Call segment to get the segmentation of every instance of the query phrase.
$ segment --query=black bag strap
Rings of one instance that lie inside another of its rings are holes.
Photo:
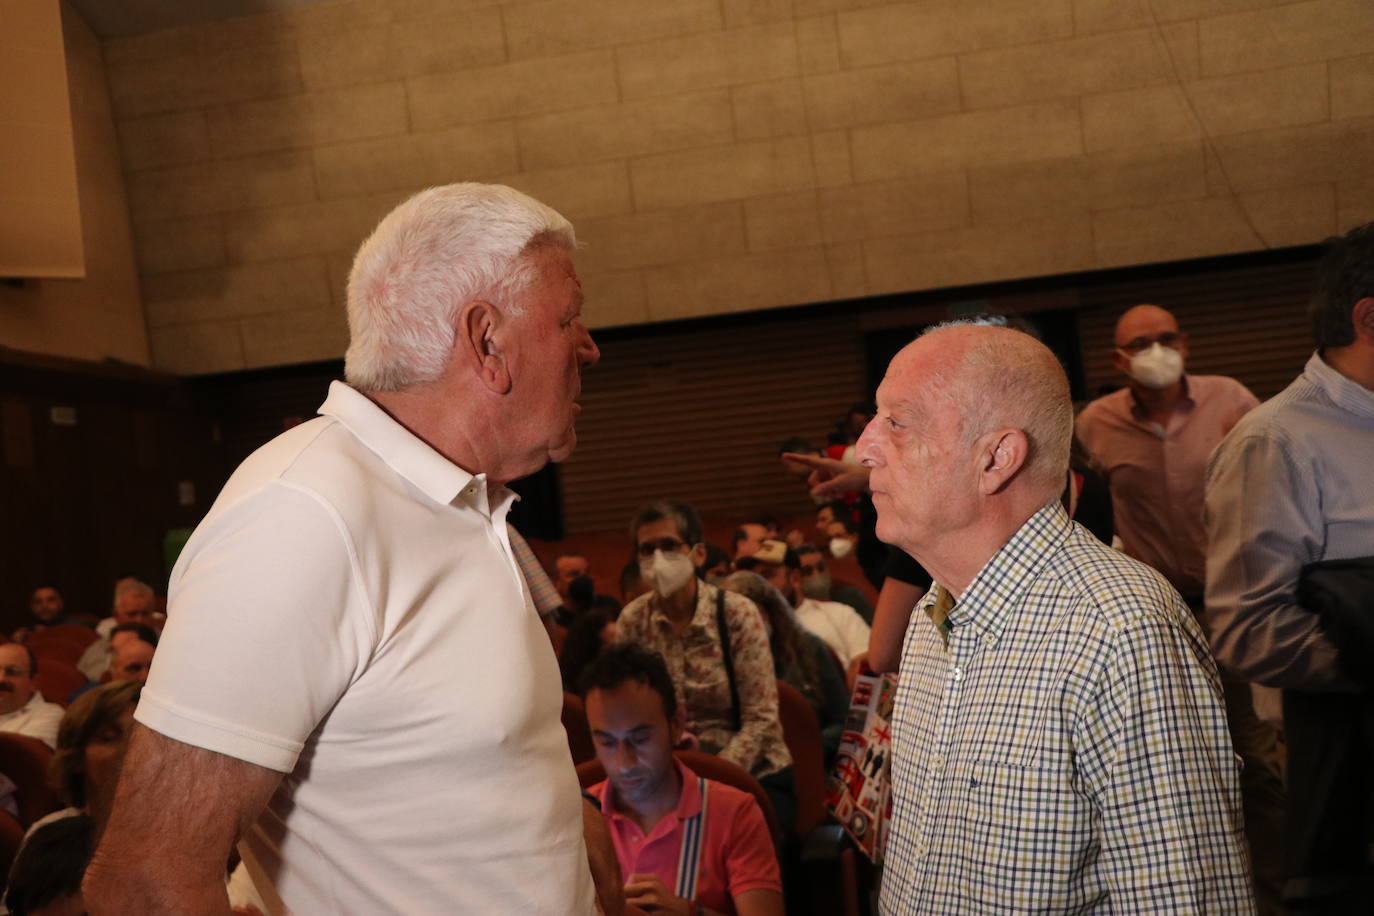
[[[742,726],[741,708],[738,690],[735,679],[729,633],[726,622],[725,609],[725,590],[717,588],[716,621],[720,637],[724,665],[731,695],[733,731],[738,732]]]

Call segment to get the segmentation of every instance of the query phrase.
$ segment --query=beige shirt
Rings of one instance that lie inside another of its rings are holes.
[[[1129,389],[1123,389],[1088,404],[1077,419],[1077,436],[1104,468],[1111,489],[1115,527],[1125,552],[1161,572],[1187,599],[1201,598],[1204,584],[1206,537],[1202,514],[1206,460],[1243,415],[1260,402],[1239,381],[1223,376],[1186,375],[1185,397],[1164,428],[1146,418]]]
[[[13,712],[0,716],[0,731],[28,736],[42,740],[49,748],[55,748],[58,728],[64,714],[64,708],[58,704],[47,702],[36,689],[26,704]]]

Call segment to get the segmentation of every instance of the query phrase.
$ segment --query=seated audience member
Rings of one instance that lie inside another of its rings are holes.
[[[837,750],[849,709],[850,693],[846,680],[846,674],[825,642],[801,625],[787,599],[772,585],[755,572],[737,571],[718,584],[723,588],[749,598],[761,611],[770,634],[770,644],[777,678],[801,692],[815,709],[820,724],[827,763]]]
[[[108,673],[110,681],[131,681],[146,682],[158,640],[156,632],[147,627],[136,624],[126,624],[115,628],[111,635],[112,649],[112,659]]]
[[[100,679],[108,668],[113,654],[110,636],[115,627],[126,624],[139,624],[157,629],[156,595],[151,587],[141,581],[124,578],[116,588],[113,609],[113,617],[100,621],[96,628],[101,637],[87,648],[77,663],[78,670],[90,680],[95,681]]]
[[[568,597],[568,590],[571,583],[578,578],[591,576],[589,560],[581,554],[568,552],[558,555],[555,560],[555,572],[553,579],[556,588],[566,605]]]
[[[760,522],[745,522],[735,529],[732,538],[732,544],[733,558],[737,560],[742,557],[752,556],[758,549],[761,544],[769,535],[767,526]]]
[[[11,643],[0,646],[0,731],[8,732],[37,738],[50,747],[55,746],[59,724],[63,716],[63,709],[59,704],[47,702],[36,688],[33,680],[39,669],[38,658],[26,646]]]
[[[619,579],[619,583],[622,601],[627,605],[650,590],[649,586],[645,583],[641,575],[639,561],[633,558],[622,569]]]
[[[618,614],[605,608],[593,608],[576,618],[569,627],[559,660],[559,665],[564,689],[569,692],[577,692],[579,678],[583,670],[606,648],[615,644]]]
[[[706,544],[705,559],[697,574],[706,581],[716,585],[716,580],[723,578],[733,571],[730,557],[722,548],[711,544]]]
[[[662,657],[634,646],[621,646],[604,652],[585,672],[581,681],[592,738],[608,778],[589,790],[599,800],[625,877],[626,902],[653,913],[783,916],[784,904],[777,857],[763,814],[751,794],[698,776],[672,757],[674,739],[683,729],[685,717]]]
[[[9,874],[3,903],[12,916],[80,916],[86,912],[81,889],[84,872],[94,850],[97,828],[95,820],[88,815],[74,815],[51,821],[31,831],[15,858]]]
[[[29,602],[29,611],[32,619],[30,623],[17,629],[13,636],[14,641],[22,642],[30,635],[48,626],[67,625],[87,625],[87,620],[78,615],[66,613],[64,600],[58,589],[50,585],[40,585],[32,592]]]
[[[776,677],[766,629],[759,609],[745,597],[724,592],[695,575],[705,558],[701,521],[693,508],[681,502],[659,502],[640,509],[629,527],[644,580],[653,590],[625,606],[618,623],[616,640],[660,652],[668,666],[687,725],[704,751],[722,756],[756,776],[775,800],[780,823],[790,825],[796,814],[790,755],[784,742],[778,715]]]
[[[57,815],[83,813],[94,815],[103,822],[113,798],[119,765],[143,685],[137,681],[122,681],[95,687],[75,700],[61,719],[53,762],[53,778],[60,796],[70,807]]]
[[[854,609],[866,624],[871,624],[874,609],[862,592],[855,586],[835,580],[831,577],[824,550],[812,544],[805,543],[795,548],[800,565],[799,569],[801,578],[799,589],[802,595],[822,602],[831,601],[846,605]]]
[[[800,560],[797,552],[788,548],[780,541],[765,541],[754,555],[741,563],[741,569],[750,566],[782,594],[795,609],[797,618],[804,627],[824,640],[846,666],[856,657],[868,649],[869,627],[854,609],[838,602],[818,600],[801,594]]]

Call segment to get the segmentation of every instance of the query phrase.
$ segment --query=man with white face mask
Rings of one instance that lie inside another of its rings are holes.
[[[1128,309],[1117,321],[1112,361],[1128,380],[1128,387],[1096,400],[1083,409],[1076,422],[1077,437],[1102,466],[1110,486],[1117,534],[1124,552],[1162,572],[1198,616],[1202,611],[1207,541],[1203,518],[1205,472],[1209,454],[1258,400],[1243,384],[1229,377],[1185,374],[1188,340],[1170,311],[1148,303]],[[1256,719],[1249,685],[1222,673],[1229,724],[1235,747],[1246,763],[1241,779],[1246,829],[1263,910],[1277,895],[1283,793],[1274,728]]]
[[[759,779],[773,801],[782,824],[795,809],[790,756],[784,743],[778,713],[776,679],[767,630],[757,605],[741,595],[721,590],[696,576],[706,557],[701,521],[691,506],[676,502],[658,502],[640,509],[629,527],[644,584],[652,590],[626,605],[618,620],[616,642],[638,645],[662,654],[675,686],[679,704],[686,714],[686,728],[704,750],[732,761]]]

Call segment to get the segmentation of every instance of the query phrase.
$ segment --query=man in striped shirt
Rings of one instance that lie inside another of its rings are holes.
[[[858,458],[870,468],[878,537],[909,552],[935,579],[908,627],[893,722],[893,811],[879,908],[885,916],[1024,912],[1253,913],[1253,904],[1241,826],[1236,758],[1231,748],[1217,673],[1197,624],[1176,591],[1156,571],[1106,547],[1067,517],[1058,502],[1067,470],[1072,417],[1067,380],[1052,352],[1026,334],[1005,328],[964,325],[930,330],[895,357],[878,392],[878,412],[858,443]]]

